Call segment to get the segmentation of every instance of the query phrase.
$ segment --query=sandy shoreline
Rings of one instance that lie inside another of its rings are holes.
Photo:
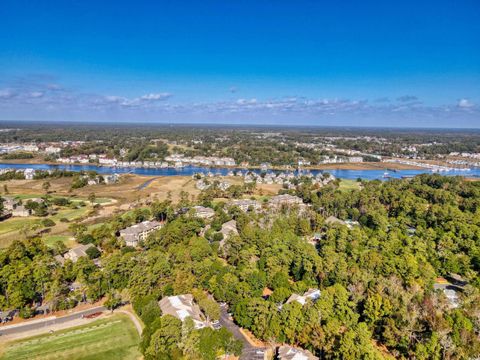
[[[401,170],[420,170],[425,168],[409,165],[397,163],[385,162],[364,162],[362,163],[347,163],[325,164],[301,167],[302,169],[315,170],[386,170],[390,169]],[[33,158],[35,159],[26,159],[8,160],[0,159],[0,164],[12,164],[39,165],[43,164],[48,165],[70,165],[108,167],[114,167],[109,165],[85,164],[77,163],[67,164],[49,161],[45,161],[42,159]],[[202,166],[202,167],[215,169],[218,168],[226,168],[248,170],[257,170],[261,168],[260,166],[250,166],[246,167],[238,166]],[[273,166],[269,168],[269,170],[292,171],[297,169],[296,167],[278,166]]]

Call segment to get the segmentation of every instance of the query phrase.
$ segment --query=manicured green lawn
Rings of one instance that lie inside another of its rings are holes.
[[[106,204],[112,202],[112,199],[108,198],[106,198],[98,197],[97,199],[96,197],[94,203],[97,204]],[[73,197],[68,199],[73,202],[89,202],[88,198],[84,197],[79,197],[73,198]]]
[[[88,198],[84,197],[73,197],[57,195],[50,195],[51,198],[68,198],[71,202],[75,203],[82,202],[88,202]],[[14,198],[19,199],[25,200],[33,198],[41,198],[45,196],[45,194],[20,194],[18,195],[13,195]],[[100,204],[105,204],[110,203],[113,199],[100,197],[95,199],[95,203]]]
[[[70,221],[80,217],[86,213],[90,209],[87,207],[81,207],[83,208],[76,209],[64,208],[58,211],[56,215],[43,218],[36,217],[32,216],[28,217],[16,217],[4,220],[5,221],[0,222],[0,235],[16,231],[20,231],[24,226],[35,223],[36,222],[40,222],[44,219],[49,218],[57,223],[62,218],[66,218]]]
[[[74,243],[70,236],[66,235],[48,235],[43,237],[43,240],[46,245],[50,247],[53,247],[57,241],[60,241],[64,243],[68,248],[70,243]]]
[[[87,229],[90,233],[93,229],[94,230],[104,225],[106,223],[100,222],[95,224],[89,225],[88,224]]]
[[[1,360],[49,359],[62,360],[62,359],[103,360],[115,359],[130,360],[138,359],[141,355],[138,350],[139,336],[131,320],[125,314],[118,314],[105,319],[98,320],[89,324],[68,329],[49,334],[37,336],[8,343]]]
[[[36,221],[39,218],[25,217],[21,217],[19,218],[11,218],[0,222],[0,234],[5,234],[10,232],[17,231],[21,230],[25,225],[30,224]]]
[[[89,209],[87,206],[76,209],[64,208],[58,211],[57,215],[52,216],[52,220],[56,221],[62,219],[60,218],[65,218],[69,220],[70,221],[80,217],[84,215]]]
[[[37,198],[41,198],[46,195],[44,194],[17,194],[12,196],[17,199],[22,199],[22,200],[26,199]]]
[[[15,239],[24,236],[20,234],[22,230],[28,228],[37,223],[41,224],[42,220],[49,218],[54,221],[57,225],[63,225],[59,220],[64,218],[71,222],[85,216],[92,208],[92,206],[88,205],[77,209],[73,209],[69,207],[60,207],[57,214],[43,218],[33,216],[27,217],[20,217],[10,218],[0,222],[0,248],[6,247]],[[57,240],[63,241],[68,240],[68,237],[61,236],[58,239],[54,236],[47,236],[46,242],[50,247]],[[22,194],[20,195],[14,195],[14,197],[24,200],[31,198],[43,196],[40,194]],[[69,198],[73,203],[77,204],[84,201],[88,204],[88,200],[83,198],[76,198],[65,196]],[[108,198],[98,198],[95,203],[102,204],[106,204],[112,202],[112,199]],[[63,233],[63,230],[58,231],[58,227],[54,227],[52,232],[57,233]],[[56,198],[61,196],[52,196]],[[66,224],[62,226],[65,228]],[[44,227],[41,225],[40,229]]]
[[[40,224],[43,220],[48,218],[52,220],[57,224],[61,224],[60,219],[65,218],[70,222],[83,216],[92,208],[88,206],[85,206],[78,209],[62,208],[55,215],[42,218],[33,216],[27,217],[16,217],[7,219],[0,222],[0,248],[8,246],[14,239],[24,237],[21,234],[22,229],[28,228],[37,223]],[[40,229],[44,227],[41,224]]]
[[[106,204],[111,202],[112,200],[108,198],[96,198],[94,202],[97,204]]]

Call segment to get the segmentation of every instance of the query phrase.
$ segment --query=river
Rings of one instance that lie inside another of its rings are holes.
[[[135,168],[113,167],[90,165],[72,165],[60,164],[56,165],[44,164],[0,164],[0,169],[8,168],[19,169],[31,168],[37,170],[41,170],[58,169],[78,172],[81,171],[95,171],[101,174],[124,173],[130,173],[145,176],[190,176],[196,173],[205,173],[210,172],[221,175],[225,175],[232,170],[246,171],[245,169],[215,168],[188,166],[181,168]],[[384,174],[386,170],[351,170],[338,169],[334,170],[310,170],[312,174],[328,172],[338,178],[349,179],[355,179],[359,178],[367,180],[380,179],[385,179]],[[392,178],[410,177],[425,173],[432,173],[428,168],[421,170],[406,170],[388,171],[388,175]],[[480,168],[473,168],[468,171],[455,171],[441,172],[442,175],[452,176],[457,175],[475,178],[480,178]],[[251,170],[257,172],[261,170]]]

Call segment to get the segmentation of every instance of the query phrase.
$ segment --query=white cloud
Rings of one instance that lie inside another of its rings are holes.
[[[149,93],[151,94],[147,94],[140,97],[141,100],[154,101],[158,101],[165,100],[171,97],[173,95],[169,93]]]
[[[43,97],[44,93],[39,91],[33,91],[35,92],[31,92],[30,95],[31,98],[39,98]]]
[[[4,90],[0,90],[0,99],[9,99],[13,98],[16,94],[12,91],[8,89],[2,89]]]
[[[412,95],[404,95],[397,98],[397,101],[403,102],[407,102],[418,101],[418,98],[416,96]]]
[[[252,105],[257,103],[257,99],[253,98],[251,99],[239,99],[237,100],[237,104],[242,105]]]
[[[166,100],[173,95],[169,93],[149,93],[151,94],[146,94],[139,97],[132,98],[128,98],[120,96],[112,95],[102,97],[94,102],[96,105],[100,105],[104,103],[112,105],[117,105],[123,107],[145,107],[154,106],[156,102],[162,101]]]
[[[458,102],[457,106],[460,108],[466,109],[471,108],[475,106],[476,105],[467,99],[460,99]]]
[[[385,121],[420,121],[433,118],[443,121],[477,121],[480,114],[480,107],[465,98],[460,98],[456,103],[433,106],[424,103],[413,95],[402,96],[390,101],[386,97],[369,102],[365,99],[313,98],[302,97],[301,95],[276,98],[239,98],[220,101],[186,102],[173,103],[168,101],[173,95],[167,92],[159,92],[145,93],[130,97],[79,92],[53,83],[52,79],[28,79],[19,83],[7,84],[0,91],[0,115],[8,116],[13,110],[34,115],[50,110],[55,111],[61,116],[72,113],[82,114],[87,119],[96,111],[107,116],[131,119],[134,114],[140,119],[148,118],[163,119],[180,119],[184,121],[200,119],[229,121],[232,119],[254,121],[253,119],[275,121],[285,120],[295,124],[303,119],[310,121],[322,121],[322,119],[352,119],[368,123],[368,119],[385,119]],[[232,88],[232,92],[237,90]]]
[[[47,84],[47,89],[50,90],[55,91],[64,89],[59,85],[54,83],[50,83],[52,84]]]
[[[104,99],[106,102],[113,103],[120,103],[126,100],[125,98],[117,96],[111,95],[107,95],[109,96],[105,96]]]

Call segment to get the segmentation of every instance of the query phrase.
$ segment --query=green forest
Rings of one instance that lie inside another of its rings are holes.
[[[474,359],[480,355],[480,182],[471,182],[459,177],[421,175],[412,179],[361,182],[360,189],[340,191],[336,182],[322,188],[305,181],[287,192],[300,197],[309,206],[307,212],[287,206],[273,211],[264,205],[261,211],[243,211],[207,196],[202,197],[202,204],[215,209],[215,216],[209,222],[212,230],[205,232],[206,221],[196,217],[192,211],[178,211],[198,204],[187,195],[180,203],[154,202],[149,206],[116,216],[92,230],[80,225],[74,228],[77,239],[96,244],[102,251],[100,270],[89,257],[62,265],[52,260],[57,250],[48,248],[37,238],[17,241],[0,254],[0,309],[20,309],[22,317],[29,317],[36,302],[49,301],[57,309],[68,308],[83,300],[94,301],[106,295],[112,308],[120,301],[129,300],[146,325],[140,348],[146,359],[214,359],[217,352],[240,353],[241,347],[226,330],[193,329],[191,324],[162,314],[156,302],[164,296],[192,293],[204,312],[218,318],[217,302],[227,303],[236,323],[268,343],[287,343],[307,349],[322,359]],[[138,249],[127,247],[117,236],[120,229],[146,219],[167,220],[165,226],[148,237]],[[459,305],[454,307],[442,290],[435,287],[440,278],[456,279]],[[322,294],[317,301],[285,303],[292,294],[302,294],[310,288],[319,288]],[[215,235],[224,222],[234,219],[239,233],[225,238]],[[353,222],[353,226],[325,221],[331,216]],[[72,283],[81,284],[74,292],[69,288]],[[264,296],[265,287],[271,290],[270,296]]]

